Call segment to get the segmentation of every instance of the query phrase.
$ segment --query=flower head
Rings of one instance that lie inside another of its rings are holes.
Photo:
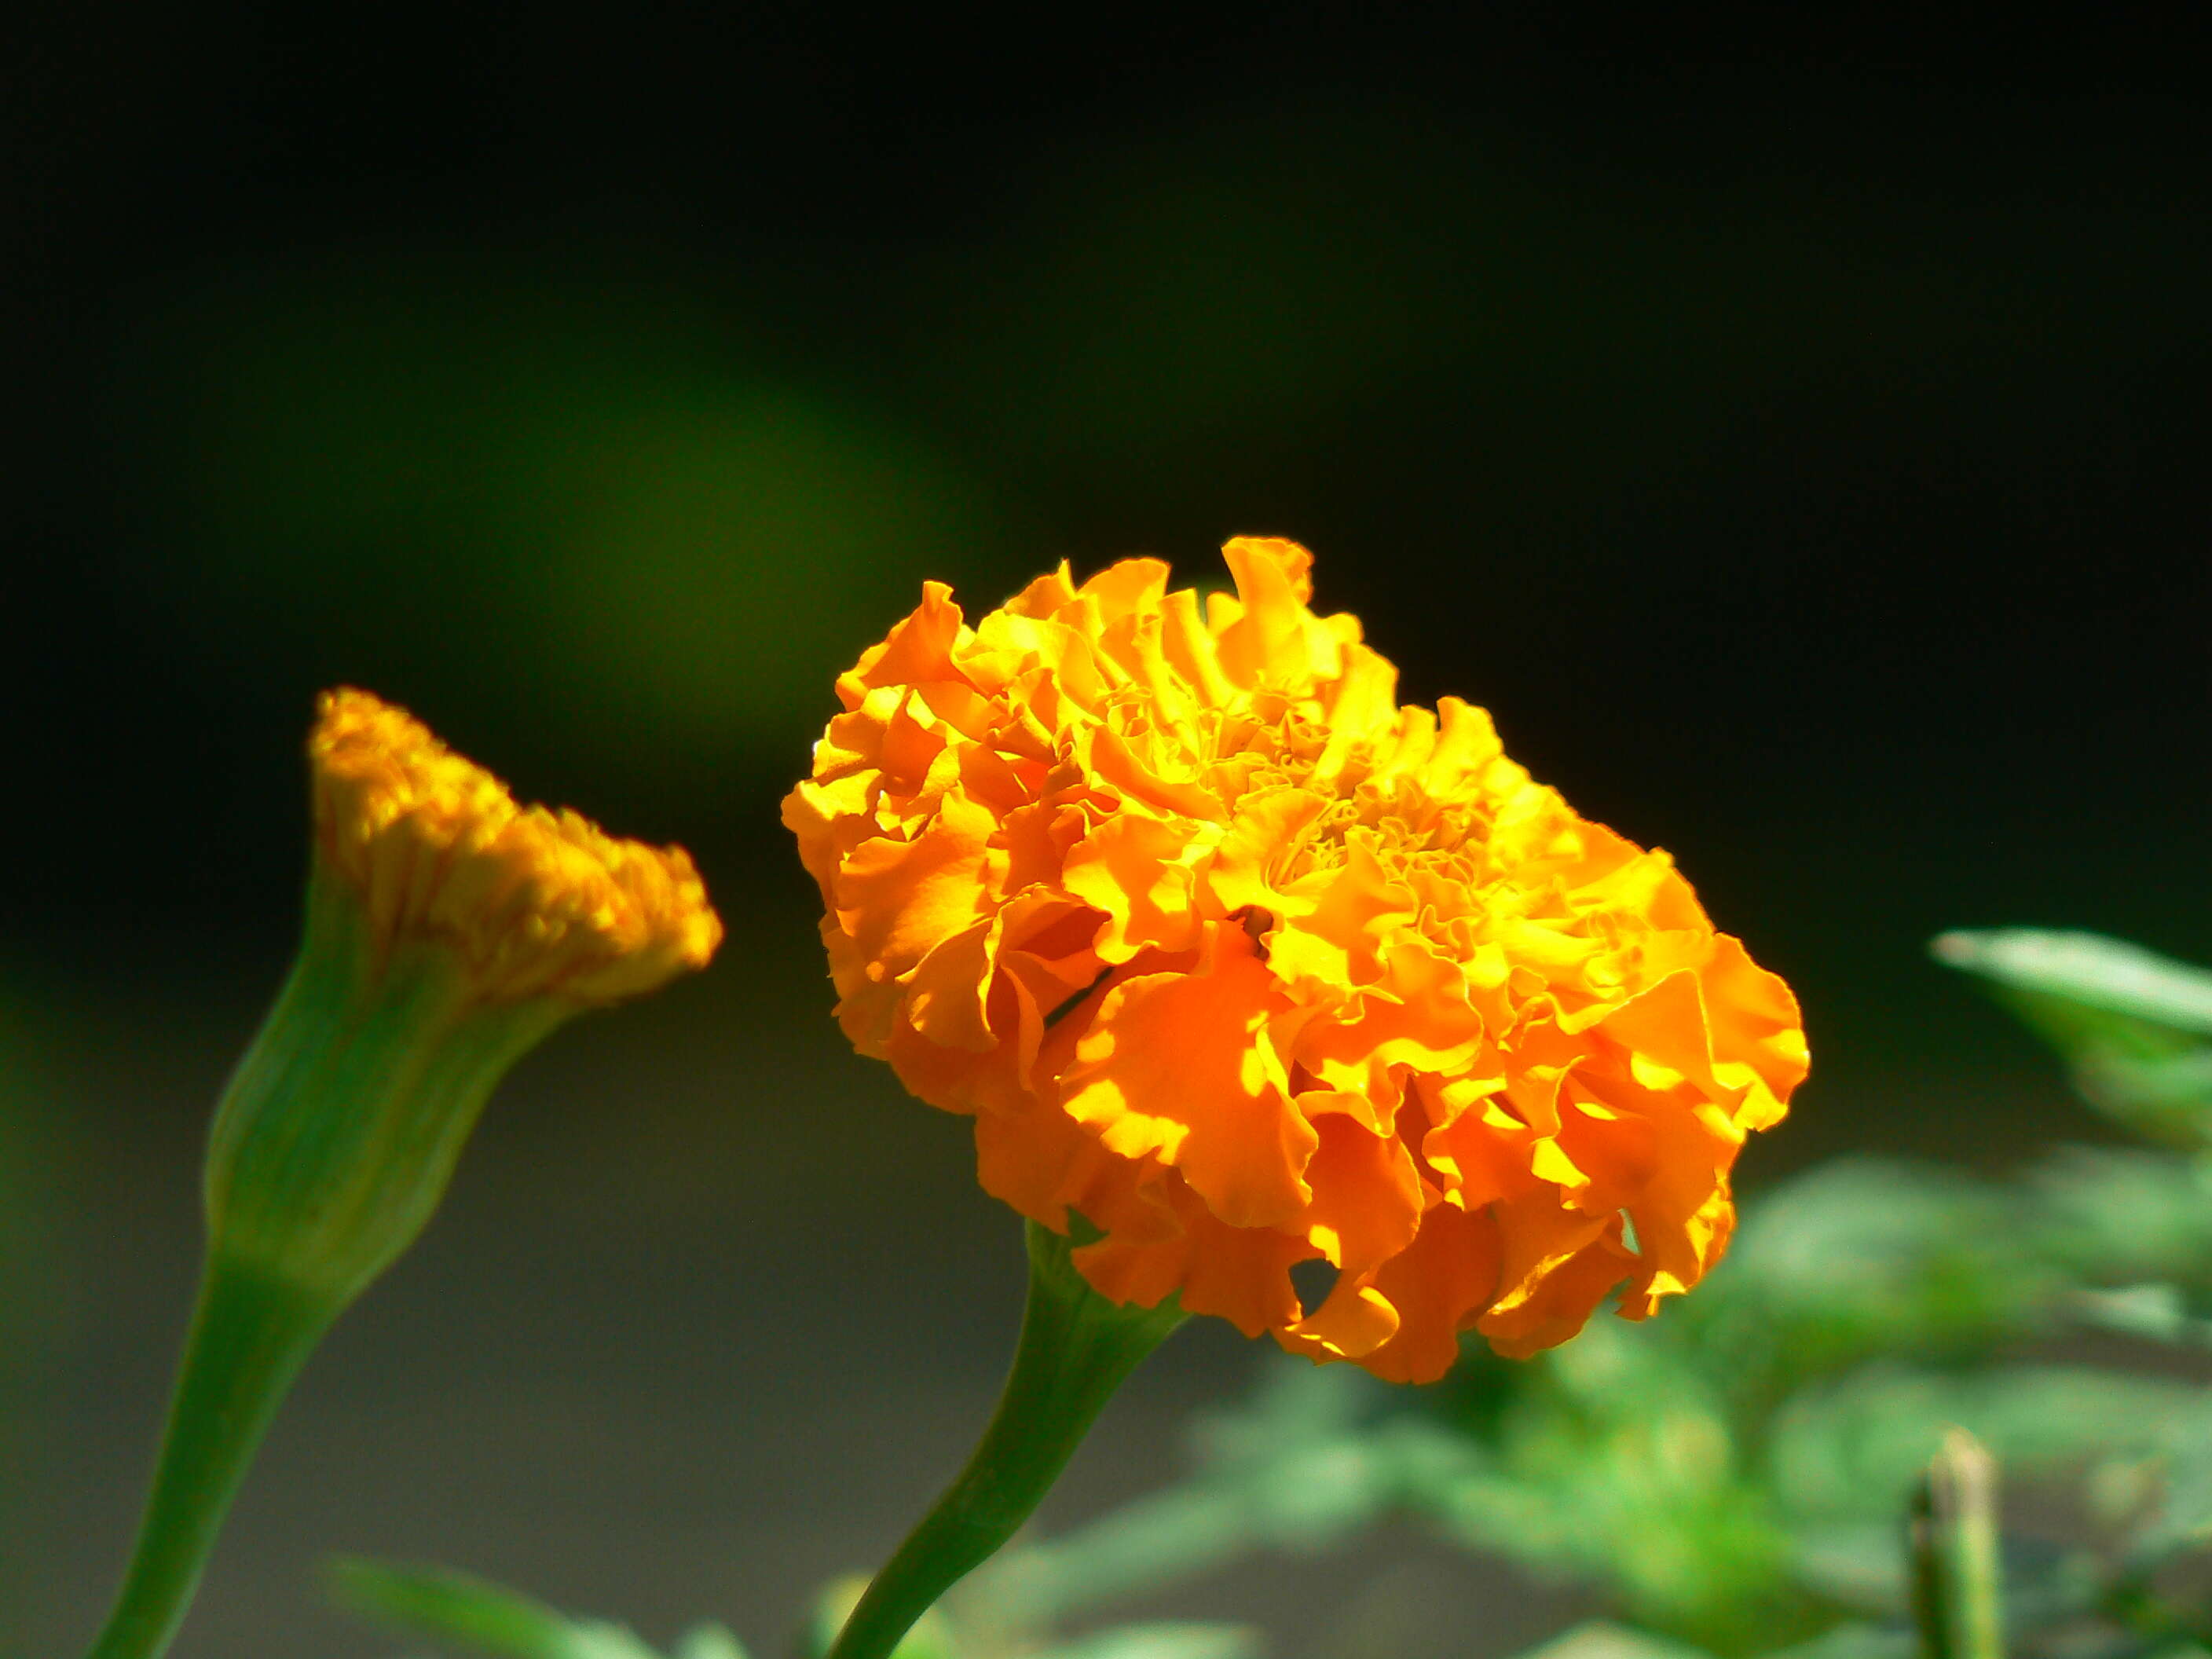
[[[210,1142],[204,1193],[213,1252],[342,1307],[420,1234],[491,1091],[520,1056],[579,1012],[649,992],[708,961],[722,931],[687,854],[611,838],[572,811],[519,806],[500,781],[447,748],[413,717],[362,690],[325,692],[309,741],[315,842],[302,943],[289,979],[228,1089]]]
[[[1132,558],[1076,586],[1064,565],[970,628],[942,584],[837,683],[842,704],[784,813],[825,899],[823,929],[846,1033],[927,1102],[972,1116],[985,1188],[1056,1231],[1073,1211],[1104,1234],[1074,1256],[1102,1294],[1150,1306],[1168,1295],[1318,1359],[1349,1358],[1395,1380],[1442,1376],[1468,1328],[1516,1356],[1568,1339],[1609,1296],[1633,1319],[1694,1284],[1722,1254],[1734,1219],[1728,1172],[1747,1133],[1779,1121],[1808,1058],[1791,993],[1711,925],[1671,861],[1585,819],[1504,755],[1486,713],[1451,697],[1434,710],[1396,704],[1395,668],[1364,643],[1358,619],[1311,611],[1309,553],[1280,539],[1237,538],[1224,549],[1236,595],[1168,592],[1164,563]],[[1306,1306],[1289,1269],[1319,1258],[1338,1270],[1328,1295]]]
[[[652,991],[682,972],[706,965],[722,932],[688,854],[611,837],[573,811],[519,806],[501,781],[448,749],[414,717],[364,691],[346,688],[324,693],[308,747],[314,775],[314,820],[320,857],[359,894],[380,950],[404,939],[440,939],[462,953],[475,994],[489,1003],[550,994],[586,1006],[611,1002]]]

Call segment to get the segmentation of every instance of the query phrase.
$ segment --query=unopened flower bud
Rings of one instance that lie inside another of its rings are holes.
[[[315,836],[303,944],[289,979],[224,1094],[205,1165],[208,1260],[153,1491],[128,1576],[92,1659],[156,1659],[183,1616],[232,1497],[290,1383],[331,1322],[423,1229],[491,1090],[515,1060],[574,1013],[647,993],[710,959],[722,933],[688,854],[611,838],[574,813],[519,805],[499,780],[451,751],[412,717],[361,690],[325,693],[311,739]]]

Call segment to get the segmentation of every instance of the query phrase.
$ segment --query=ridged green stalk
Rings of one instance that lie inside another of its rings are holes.
[[[229,1262],[209,1262],[185,1348],[160,1461],[133,1558],[107,1624],[92,1650],[94,1659],[142,1659],[166,1650],[191,1601],[229,1504],[290,1384],[331,1321],[325,1310],[288,1287]]]
[[[216,1115],[205,1169],[206,1265],[148,1504],[116,1607],[90,1651],[92,1659],[158,1659],[188,1608],[233,1498],[290,1385],[330,1324],[422,1231],[493,1087],[513,1063],[574,1010],[550,999],[488,1008],[469,995],[459,963],[438,945],[410,944],[377,954],[357,898],[319,870],[310,884],[306,940],[289,978],[229,1084]]]

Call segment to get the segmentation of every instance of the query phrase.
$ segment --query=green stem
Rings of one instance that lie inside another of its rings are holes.
[[[1915,1609],[1924,1659],[2003,1659],[2001,1558],[1996,1500],[1996,1467],[1987,1450],[1963,1429],[1950,1429],[1915,1494],[1909,1528],[1914,1571]]]
[[[1027,1224],[1029,1291],[1017,1352],[995,1413],[966,1467],[877,1576],[853,1612],[825,1659],[888,1659],[907,1632],[954,1583],[994,1553],[1035,1510],[1120,1382],[1185,1318],[1172,1297],[1152,1310],[1117,1305],[1091,1290],[1069,1261],[1070,1241],[1033,1222]]]
[[[159,1462],[135,1552],[112,1614],[91,1651],[91,1659],[155,1659],[167,1647],[192,1597],[228,1506],[280,1403],[332,1316],[285,1285],[216,1257],[208,1266],[187,1342]]]

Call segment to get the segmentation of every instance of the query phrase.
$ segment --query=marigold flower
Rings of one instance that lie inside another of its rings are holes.
[[[943,584],[836,684],[842,703],[784,813],[826,903],[823,929],[844,1030],[926,1102],[973,1116],[982,1185],[1025,1215],[1061,1231],[1072,1210],[1105,1235],[1073,1253],[1089,1283],[1114,1301],[1152,1306],[1168,1296],[1319,1360],[1352,1359],[1392,1380],[1441,1376],[1468,1328],[1512,1356],[1565,1341],[1613,1294],[1631,1319],[1695,1284],[1723,1251],[1735,1218],[1728,1175],[1746,1134],[1778,1121],[1808,1062],[1796,1000],[1711,923],[1669,859],[1587,821],[1504,754],[1487,714],[1459,700],[1400,708],[1393,665],[1364,643],[1358,618],[1311,611],[1309,553],[1282,539],[1236,538],[1224,549],[1237,594],[1167,592],[1164,563],[1130,558],[1076,586],[1065,564],[969,628]],[[1303,1304],[1289,1269],[1319,1258],[1339,1271],[1319,1306]]]
[[[450,750],[414,717],[362,690],[325,692],[307,746],[313,775],[314,848],[305,936],[292,977],[224,1097],[210,1146],[206,1205],[216,1248],[343,1304],[414,1238],[432,1212],[490,1089],[520,1055],[579,1012],[649,992],[710,960],[722,930],[688,854],[612,838],[572,811],[520,806],[497,778]]]
[[[414,717],[367,692],[344,687],[322,695],[310,744],[318,849],[326,866],[352,884],[366,908],[379,951],[404,939],[437,937],[463,954],[477,995],[495,1003],[548,993],[583,1005],[605,1004],[645,993],[709,961],[722,933],[690,858],[680,847],[659,849],[610,836],[574,811],[519,806],[501,781],[448,749]]]

